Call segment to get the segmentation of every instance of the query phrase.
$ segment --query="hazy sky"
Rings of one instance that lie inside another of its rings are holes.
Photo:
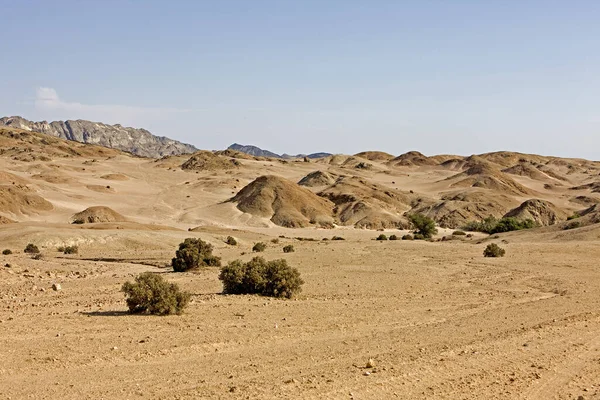
[[[85,119],[147,128],[155,134],[167,136],[207,149],[221,149],[232,143],[253,144],[280,153],[317,152],[353,153],[365,150],[382,150],[396,155],[414,149],[429,155],[443,153],[468,154],[505,150],[600,159],[600,1],[468,0],[413,1],[391,0],[288,0],[60,1],[0,0],[2,19],[0,26],[0,115],[20,115],[32,120]]]

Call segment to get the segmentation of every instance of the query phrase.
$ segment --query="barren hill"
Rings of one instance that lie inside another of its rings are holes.
[[[245,187],[230,200],[237,204],[237,208],[253,215],[269,219],[277,225],[293,228],[304,227],[311,225],[324,226],[331,226],[333,220],[331,216],[333,204],[299,185],[277,176],[270,175],[259,177]]]

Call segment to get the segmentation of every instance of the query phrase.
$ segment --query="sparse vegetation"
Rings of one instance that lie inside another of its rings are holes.
[[[286,253],[290,253],[295,251],[295,250],[293,245],[287,245],[283,247],[283,252]]]
[[[496,244],[494,243],[490,243],[485,249],[483,253],[484,257],[503,257],[505,254],[505,250]]]
[[[479,222],[471,222],[464,226],[462,230],[471,231],[476,231],[491,234],[507,232],[533,228],[538,225],[531,219],[522,220],[512,217],[507,217],[499,219],[499,220],[491,216]]]
[[[388,239],[388,238],[385,234],[381,234],[375,239],[378,241],[387,241]]]
[[[236,239],[234,237],[230,236],[228,236],[226,240],[226,244],[233,246],[236,246],[238,244]]]
[[[65,246],[59,246],[58,248],[57,246],[57,251],[60,252],[64,252],[65,248]]]
[[[580,215],[577,213],[576,213],[572,214],[573,215],[567,217],[568,222],[569,221],[575,219],[580,218]]]
[[[245,263],[239,260],[232,261],[221,269],[219,278],[223,283],[223,292],[227,294],[259,294],[265,296],[290,298],[301,291],[301,287],[304,282],[300,277],[300,274],[296,268],[290,267],[284,259],[270,261],[266,261],[263,257],[254,257],[253,259]]]
[[[8,255],[12,254],[12,251],[10,249],[7,249],[3,250],[2,254],[4,255]]]
[[[397,235],[393,234],[389,236],[389,240],[398,240],[398,239]]]
[[[408,234],[402,236],[402,240],[414,240],[414,237],[412,235]]]
[[[189,302],[190,298],[190,294],[179,289],[178,285],[166,282],[160,275],[149,272],[144,272],[136,277],[134,283],[126,282],[121,289],[127,296],[126,302],[130,313],[146,313],[158,315],[181,314]]]
[[[453,236],[466,236],[466,233],[464,231],[458,230],[452,233]]]
[[[72,246],[67,246],[63,248],[63,253],[66,254],[77,254],[78,252],[78,246],[74,245]]]
[[[417,234],[423,236],[423,238],[431,238],[437,231],[434,220],[421,214],[413,214],[408,216],[409,221],[411,222],[415,229],[415,240]]]
[[[261,252],[265,251],[267,247],[265,243],[263,242],[256,242],[252,249],[253,252]]]
[[[28,243],[24,250],[25,253],[34,254],[40,253],[40,252],[39,248],[35,245],[31,243]]]
[[[213,246],[209,243],[196,238],[188,238],[184,240],[184,242],[180,243],[179,248],[176,252],[176,257],[172,259],[172,263],[171,264],[175,272],[183,272],[201,267],[216,266],[221,266],[220,258],[215,256],[212,254]]]
[[[416,240],[423,240],[427,238],[423,235],[418,233],[416,233],[413,235],[413,239]]]
[[[277,238],[273,238],[275,239],[271,239],[271,243],[275,244],[279,244],[279,239]]]

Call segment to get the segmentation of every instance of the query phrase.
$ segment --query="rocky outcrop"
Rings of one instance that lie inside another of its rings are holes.
[[[83,143],[93,144],[125,151],[139,156],[155,158],[166,156],[193,153],[197,150],[194,146],[164,137],[155,136],[145,129],[139,129],[122,126],[118,124],[112,125],[82,120],[74,120],[47,122],[35,122],[27,120],[21,117],[0,117],[0,126],[7,126],[33,132],[43,133],[53,136]]]

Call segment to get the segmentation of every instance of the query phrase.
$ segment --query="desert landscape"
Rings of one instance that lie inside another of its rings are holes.
[[[398,156],[371,150],[352,155],[278,158],[255,156],[231,149],[149,157],[4,125],[0,130],[0,237],[3,253],[0,270],[0,394],[6,399],[132,399],[137,398],[344,399],[600,399],[600,274],[598,270],[600,230],[600,162],[504,152],[466,156],[452,155],[426,156],[413,150]],[[170,265],[180,242],[195,237],[211,244],[223,263],[254,258],[253,245],[263,241],[267,248],[258,254],[268,260],[283,259],[299,271],[305,285],[290,299],[224,293],[217,266],[176,273]],[[191,294],[190,303],[181,315],[129,314],[121,286],[143,272],[154,272]],[[490,217],[534,221],[534,228],[502,233],[464,232],[464,228]],[[414,234],[410,216],[418,213],[435,221],[438,231],[430,240],[374,240],[381,235],[402,237]],[[493,242],[507,251],[504,257],[483,257],[484,248]],[[40,256],[23,252],[29,243],[39,248]],[[58,249],[67,246],[78,248],[74,255]]]

